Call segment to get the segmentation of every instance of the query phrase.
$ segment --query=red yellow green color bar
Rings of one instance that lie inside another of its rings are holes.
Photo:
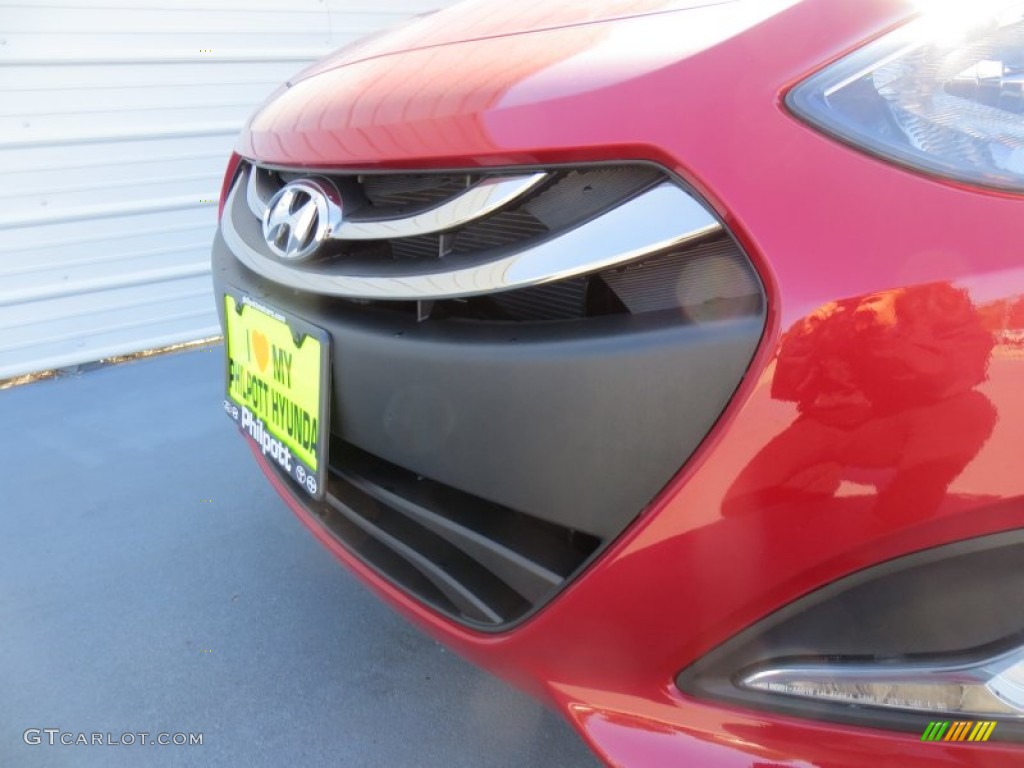
[[[991,735],[996,725],[996,721],[938,721],[929,723],[921,737],[921,741],[965,741],[980,742],[987,741]]]

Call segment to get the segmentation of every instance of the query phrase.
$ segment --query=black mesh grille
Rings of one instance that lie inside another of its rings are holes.
[[[426,235],[417,237],[397,238],[388,242],[393,258],[400,259],[434,260],[438,258],[441,245],[440,236],[436,235]]]
[[[563,172],[540,193],[526,201],[522,207],[549,229],[553,231],[574,226],[620,204],[663,179],[664,175],[653,168],[642,166],[619,166],[608,168],[600,168]]]
[[[728,236],[719,236],[685,248],[671,250],[657,257],[601,273],[600,277],[618,297],[632,314],[673,309],[677,309],[694,322],[705,322],[760,312],[761,298],[760,286],[746,258]]]
[[[402,210],[430,207],[458,194],[481,177],[467,174],[444,175],[440,174],[405,174],[397,173],[365,175],[359,177],[361,190],[372,206],[379,208]]]
[[[463,254],[509,245],[541,236],[549,232],[548,228],[528,211],[524,209],[509,209],[497,213],[477,223],[471,224],[457,231],[454,238],[452,253]]]
[[[522,321],[543,321],[577,319],[586,316],[586,298],[589,279],[585,278],[574,278],[553,283],[494,295],[491,300],[502,311],[506,313],[508,319]]]

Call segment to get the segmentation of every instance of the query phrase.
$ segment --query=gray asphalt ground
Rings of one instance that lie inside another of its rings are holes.
[[[82,766],[262,766],[304,768],[315,766],[473,766],[596,766],[596,761],[568,726],[541,706],[445,651],[375,599],[315,541],[272,492],[221,407],[222,349],[216,347],[117,365],[0,392],[0,767]],[[132,746],[68,745],[25,745],[22,734],[29,728],[104,734],[202,732],[202,746]]]

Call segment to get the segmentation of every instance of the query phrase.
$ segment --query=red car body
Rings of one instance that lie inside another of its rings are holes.
[[[922,743],[920,734],[825,722],[708,700],[681,691],[674,682],[681,669],[784,605],[869,566],[939,545],[1024,527],[1024,474],[1021,470],[1024,391],[1024,198],[1011,192],[983,189],[901,168],[822,134],[793,115],[783,102],[788,91],[815,71],[914,17],[920,8],[908,0],[809,0],[775,3],[609,2],[551,5],[486,1],[437,13],[395,33],[350,48],[305,71],[257,112],[236,145],[239,157],[287,167],[397,169],[478,168],[616,160],[648,160],[674,172],[706,200],[748,253],[765,286],[767,321],[757,352],[734,396],[696,452],[628,528],[551,603],[507,632],[479,632],[446,618],[379,576],[310,515],[301,499],[255,452],[273,485],[319,540],[395,609],[458,653],[547,702],[567,718],[602,759],[614,766],[1003,766],[1024,763],[1018,744]]]

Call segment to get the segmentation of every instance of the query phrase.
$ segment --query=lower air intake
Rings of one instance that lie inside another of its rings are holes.
[[[598,538],[517,512],[424,478],[336,440],[332,445],[330,474],[325,502],[313,507],[325,526],[351,551],[385,577],[438,610],[467,624],[497,629],[520,620],[552,598],[573,577],[602,543]]]

